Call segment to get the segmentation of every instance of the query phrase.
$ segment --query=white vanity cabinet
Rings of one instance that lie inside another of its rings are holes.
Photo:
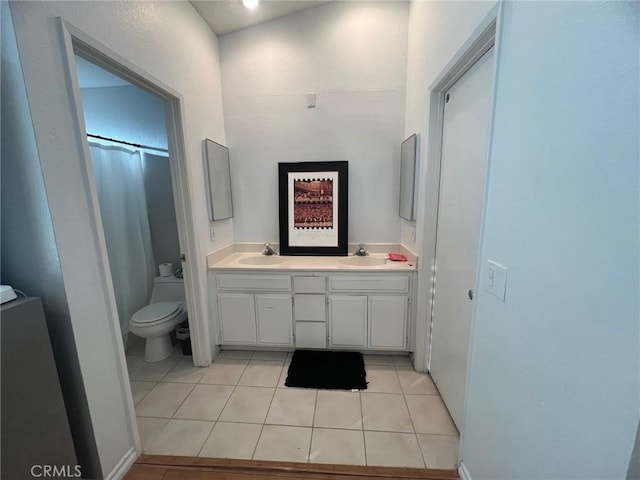
[[[299,348],[404,351],[409,351],[411,307],[412,272],[360,272],[300,271],[284,273],[275,269],[258,271],[220,270],[211,272],[213,290],[211,299],[215,299],[220,344],[238,346],[291,347]]]
[[[215,274],[217,292],[216,296],[221,345],[255,345],[281,347],[293,346],[293,327],[291,285],[291,278],[287,275],[234,274]]]
[[[329,347],[334,348],[352,348],[402,351],[408,348],[408,332],[410,275],[403,275],[361,274],[363,275],[338,275],[330,277],[329,286]]]

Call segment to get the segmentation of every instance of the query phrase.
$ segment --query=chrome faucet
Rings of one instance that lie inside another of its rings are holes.
[[[273,255],[277,255],[277,252],[271,246],[269,242],[266,242],[264,245],[264,250],[261,254],[269,256]]]
[[[363,243],[360,243],[358,248],[354,254],[354,255],[359,256],[365,256],[369,255],[366,251]]]

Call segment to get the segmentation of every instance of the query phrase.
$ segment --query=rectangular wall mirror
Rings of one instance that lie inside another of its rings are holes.
[[[414,221],[414,196],[416,156],[417,135],[413,134],[401,143],[400,186],[399,216],[409,221]]]
[[[209,139],[205,139],[205,177],[207,180],[207,187],[209,195],[210,211],[210,220],[219,220],[231,218],[233,214],[230,171],[229,152],[228,148]]]

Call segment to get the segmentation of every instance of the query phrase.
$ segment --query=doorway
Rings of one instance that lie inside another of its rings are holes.
[[[172,274],[180,267],[180,248],[174,202],[163,100],[158,97],[105,70],[76,54],[75,61],[94,181],[97,193],[123,343],[126,352],[136,341],[144,346],[144,340],[130,333],[129,320],[136,312],[148,304],[153,286],[161,265]]]
[[[466,71],[458,81],[443,93],[445,98],[442,131],[442,145],[436,242],[435,279],[430,373],[459,430],[463,428],[463,418],[468,354],[475,289],[488,154],[494,63],[494,48],[492,47]]]
[[[443,263],[443,248],[451,241],[463,246],[467,244],[466,236],[471,236],[477,253],[466,253],[467,263],[472,264],[472,270],[476,272],[478,260],[477,247],[481,242],[481,233],[484,211],[484,191],[487,174],[475,171],[467,177],[474,182],[474,188],[483,193],[473,195],[476,214],[475,233],[455,234],[449,233],[449,239],[445,231],[447,222],[445,210],[451,200],[446,198],[447,182],[452,184],[453,199],[464,198],[468,186],[456,179],[455,170],[463,169],[461,175],[465,174],[464,167],[454,165],[451,170],[447,164],[445,134],[451,140],[455,140],[445,125],[445,111],[454,120],[473,125],[473,121],[466,117],[466,108],[460,108],[462,94],[455,93],[465,82],[463,78],[468,72],[471,77],[474,71],[488,69],[491,79],[485,89],[488,96],[488,112],[486,116],[486,134],[481,142],[480,151],[488,152],[493,100],[495,62],[493,56],[500,7],[496,5],[489,12],[429,87],[429,129],[427,137],[426,170],[427,174],[422,188],[424,212],[422,257],[428,266],[419,273],[419,280],[424,297],[424,306],[419,308],[419,315],[424,315],[426,326],[424,367],[438,383],[437,387],[450,414],[460,433],[464,436],[463,427],[467,363],[472,329],[454,339],[455,348],[447,351],[448,343],[447,332],[453,331],[443,324],[441,293],[446,295],[446,267]],[[477,280],[472,272],[470,283],[452,287],[464,293],[461,299],[456,298],[452,308],[454,312],[464,307],[469,311],[465,321],[471,326],[475,303],[468,296],[476,297]],[[454,141],[453,149],[448,151],[461,153],[459,142]],[[450,228],[456,229],[460,226],[454,218],[449,220]],[[457,268],[457,259],[453,258],[450,265]],[[458,388],[448,389],[447,383],[453,383]],[[473,147],[468,147],[477,156],[477,152]],[[448,365],[455,365],[454,369],[448,370]],[[455,298],[455,292],[451,290],[450,296]],[[447,106],[447,93],[451,105]],[[486,97],[484,103],[486,109],[487,103]]]

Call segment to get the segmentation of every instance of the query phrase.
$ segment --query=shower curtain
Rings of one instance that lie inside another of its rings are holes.
[[[128,327],[131,316],[139,309],[148,304],[150,297],[154,272],[154,263],[145,195],[143,171],[140,152],[121,147],[101,144],[91,142],[90,149],[109,261],[124,346],[127,347]]]

